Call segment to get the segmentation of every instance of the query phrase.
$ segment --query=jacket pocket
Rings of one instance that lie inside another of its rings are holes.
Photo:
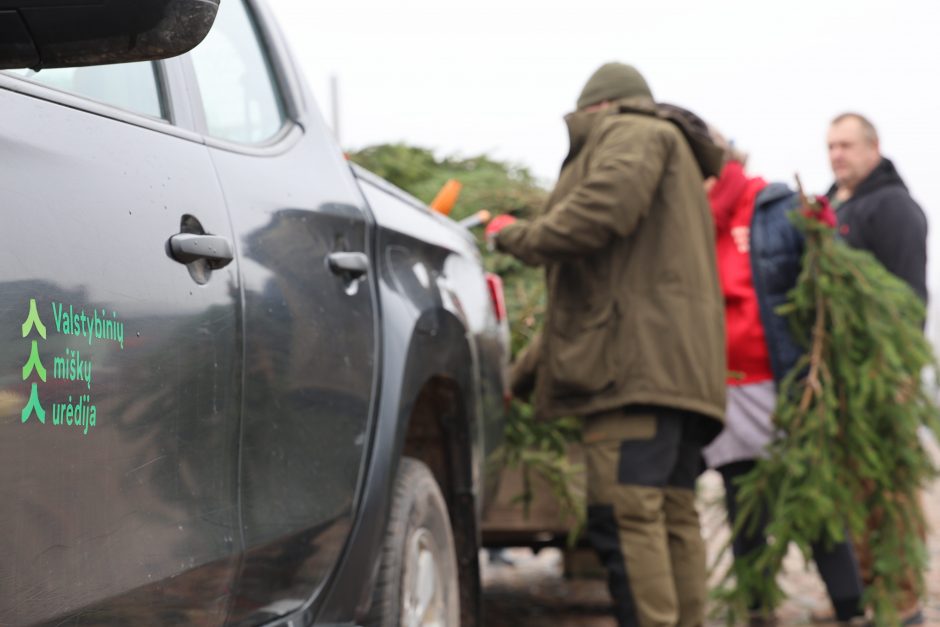
[[[590,310],[558,308],[553,316],[552,329],[552,345],[548,357],[548,366],[552,381],[553,397],[596,394],[611,387],[616,381],[618,364],[616,342],[619,316],[613,302]]]

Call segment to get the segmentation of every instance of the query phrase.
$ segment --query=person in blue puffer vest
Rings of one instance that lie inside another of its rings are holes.
[[[783,183],[770,183],[757,195],[750,230],[750,257],[754,287],[760,308],[760,316],[766,338],[771,368],[775,384],[779,385],[804,353],[791,334],[789,323],[784,317],[776,313],[776,309],[787,301],[788,293],[796,284],[800,272],[804,246],[803,236],[793,225],[789,214],[799,205],[798,194]]]

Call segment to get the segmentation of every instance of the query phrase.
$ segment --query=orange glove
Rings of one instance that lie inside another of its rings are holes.
[[[506,227],[516,222],[516,218],[508,214],[502,214],[491,219],[485,229],[485,235],[488,240],[492,240],[496,235]]]

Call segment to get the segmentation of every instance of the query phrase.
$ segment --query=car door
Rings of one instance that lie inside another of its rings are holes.
[[[350,530],[356,494],[366,452],[376,356],[376,313],[368,252],[369,228],[362,198],[344,159],[314,111],[305,111],[301,95],[292,89],[290,62],[282,55],[279,41],[266,27],[253,3],[234,0],[222,3],[213,31],[190,55],[209,150],[227,199],[240,255],[245,311],[246,371],[240,486],[245,556],[232,623],[252,624],[290,613],[305,604],[326,579],[338,559]]]
[[[187,120],[189,106],[169,99],[171,86],[183,84],[177,64],[135,64],[0,75],[0,196],[3,206],[0,239],[0,503],[0,624],[220,624],[225,621],[239,556],[236,479],[241,363],[240,284],[235,262],[226,264],[226,244],[233,240],[224,200],[207,151],[198,136],[177,126]]]

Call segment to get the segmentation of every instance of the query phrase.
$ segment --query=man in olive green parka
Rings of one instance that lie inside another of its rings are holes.
[[[537,415],[546,419],[573,415],[583,417],[588,479],[588,537],[606,565],[619,624],[646,627],[703,625],[706,596],[705,550],[694,505],[694,483],[700,469],[700,449],[722,429],[726,377],[723,304],[717,276],[713,223],[703,187],[703,171],[721,167],[702,156],[721,153],[693,143],[677,122],[658,112],[646,81],[633,67],[612,62],[601,67],[586,83],[575,112],[567,116],[571,147],[542,215],[531,222],[498,223],[488,231],[498,249],[546,270],[548,300],[544,326],[538,340],[521,355],[514,372],[514,390],[525,395],[531,390]]]

